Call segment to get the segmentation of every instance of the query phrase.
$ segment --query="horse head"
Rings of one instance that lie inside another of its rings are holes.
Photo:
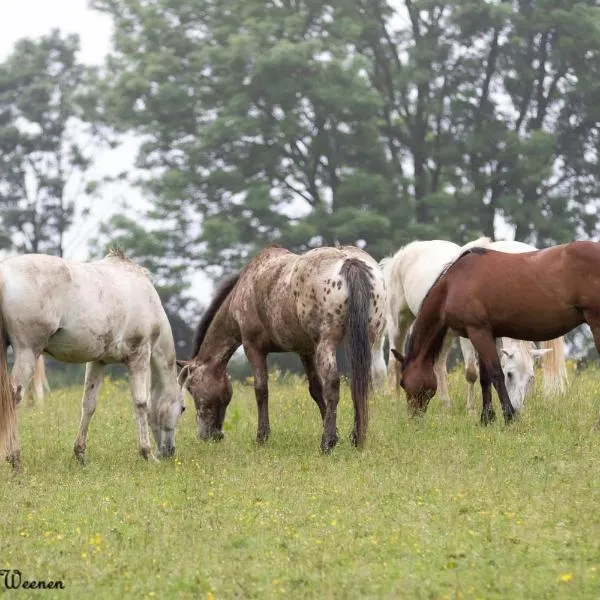
[[[183,390],[179,386],[175,386],[174,394],[172,388],[162,391],[157,399],[151,399],[151,409],[149,415],[149,425],[158,449],[158,456],[162,458],[171,458],[175,453],[175,434],[178,423],[181,416],[185,410]]]
[[[402,367],[402,375],[400,383],[406,394],[408,404],[409,416],[413,417],[424,414],[426,412],[429,402],[436,392],[437,388],[437,382],[433,368],[433,364],[429,365],[424,361],[416,360],[408,353],[407,356],[403,356],[393,348],[391,351]]]
[[[525,398],[534,379],[534,363],[545,354],[552,351],[552,349],[537,349],[533,343],[507,338],[502,338],[502,347],[500,353],[500,358],[502,370],[504,374],[505,382],[511,404],[515,410],[520,411],[523,407]]]
[[[181,388],[186,388],[193,397],[196,410],[196,419],[200,440],[220,440],[224,437],[223,426],[226,410],[232,398],[232,388],[230,380],[225,369],[221,367],[215,368],[209,363],[202,363],[193,360],[189,361],[176,361],[181,368],[178,380]]]

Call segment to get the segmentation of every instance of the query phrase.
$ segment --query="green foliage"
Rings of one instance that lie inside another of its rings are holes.
[[[600,56],[600,10],[594,1],[541,0],[506,3],[407,1],[400,15],[384,0],[339,3],[189,0],[175,3],[165,0],[136,3],[124,0],[96,0],[94,6],[114,16],[115,43],[104,88],[108,120],[145,138],[138,164],[153,175],[144,182],[160,212],[178,219],[178,231],[191,261],[216,273],[240,267],[257,248],[275,242],[299,251],[322,244],[363,242],[376,259],[415,238],[443,238],[465,241],[483,233],[492,235],[498,215],[515,228],[516,238],[546,245],[596,233],[596,206],[598,195],[598,111]],[[201,236],[192,224],[202,223]]]
[[[78,424],[80,388],[53,391],[43,412],[20,409],[19,420],[25,472],[21,478],[12,478],[8,465],[1,466],[0,507],[6,517],[0,521],[0,550],[4,568],[19,568],[27,578],[64,579],[65,591],[43,591],[50,598],[267,598],[463,598],[468,599],[597,598],[600,581],[600,545],[596,534],[599,491],[598,433],[591,428],[598,412],[597,393],[600,375],[596,368],[573,378],[566,395],[544,400],[536,390],[519,421],[510,427],[497,423],[485,429],[464,412],[466,385],[461,372],[451,378],[451,389],[457,405],[448,413],[435,397],[424,420],[407,421],[405,400],[379,396],[372,401],[370,434],[365,450],[359,454],[346,439],[352,425],[352,405],[345,382],[338,412],[340,443],[329,457],[319,455],[320,417],[303,380],[271,381],[270,408],[273,433],[265,448],[255,445],[256,409],[252,387],[237,385],[225,421],[226,438],[219,444],[198,441],[193,411],[188,407],[181,420],[175,460],[146,464],[136,452],[136,428],[127,384],[105,383],[90,428],[86,467],[79,467],[71,453]]]
[[[98,183],[85,178],[93,162],[92,147],[100,144],[100,130],[93,124],[97,117],[96,71],[78,62],[79,40],[75,35],[63,36],[56,30],[38,40],[22,39],[15,46],[13,52],[0,67],[0,222],[2,226],[1,247],[15,249],[21,252],[45,252],[62,255],[64,251],[64,234],[72,225],[78,199],[80,211],[82,196],[96,192]]]

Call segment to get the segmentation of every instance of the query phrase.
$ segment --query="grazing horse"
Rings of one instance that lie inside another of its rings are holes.
[[[479,354],[481,386],[483,398],[482,423],[487,424],[495,418],[491,400],[491,383],[497,390],[506,423],[511,422],[515,411],[509,398],[495,340],[502,336],[535,341],[549,340],[565,334],[582,323],[587,323],[592,331],[596,348],[600,351],[600,243],[581,241],[542,250],[519,254],[509,254],[483,248],[473,248],[465,252],[444,270],[425,297],[411,333],[405,357],[393,350],[403,369],[401,384],[406,393],[410,415],[424,412],[437,387],[433,366],[442,348],[448,328],[469,339]]]
[[[170,325],[158,295],[145,270],[118,252],[113,252],[102,260],[90,262],[71,262],[54,256],[31,254],[8,258],[0,262],[0,321],[1,335],[5,342],[0,344],[0,449],[6,449],[9,460],[15,468],[20,468],[20,449],[17,435],[15,406],[22,400],[23,392],[32,377],[37,359],[43,352],[63,362],[87,363],[80,427],[73,450],[80,463],[84,461],[88,426],[95,409],[106,364],[124,363],[129,370],[131,390],[137,421],[139,451],[144,458],[152,457],[148,427],[149,421],[160,455],[169,456],[174,453],[175,429],[183,407],[183,395],[178,385],[174,343]],[[7,343],[12,346],[15,360],[9,379],[6,357]]]
[[[367,403],[373,368],[375,376],[386,371],[383,356],[378,350],[385,326],[385,286],[378,265],[369,255],[355,247],[323,247],[299,256],[280,247],[268,247],[256,255],[240,273],[227,280],[220,286],[198,326],[192,361],[181,361],[180,383],[188,388],[195,401],[200,439],[222,439],[225,412],[232,395],[232,388],[226,372],[227,363],[237,348],[243,346],[253,372],[258,415],[257,441],[262,444],[269,436],[267,353],[273,352],[295,352],[300,356],[307,374],[310,394],[319,408],[324,428],[321,443],[322,452],[329,452],[337,442],[336,419],[340,382],[336,361],[336,349],[347,336],[351,379],[351,394],[354,406],[354,428],[351,438],[354,445],[361,446],[365,439],[368,420]]]
[[[391,347],[403,349],[411,326],[427,292],[437,277],[447,265],[463,251],[474,246],[489,247],[493,249],[511,253],[530,252],[535,250],[534,246],[514,241],[493,242],[488,238],[481,238],[462,247],[444,240],[416,241],[402,248],[392,257],[380,261],[385,276],[388,298],[388,335]],[[534,362],[543,356],[542,368],[544,377],[544,386],[547,393],[563,389],[567,377],[564,350],[564,340],[560,338],[544,344],[545,348],[537,349],[534,345],[523,342],[515,344],[506,337],[498,341],[502,364],[511,401],[515,408],[520,409],[534,375]],[[478,365],[472,344],[462,337],[460,341],[465,364],[465,376],[469,384],[467,406],[469,412],[474,412],[474,384],[478,377]],[[446,406],[450,404],[446,363],[454,335],[448,336],[436,361],[435,370],[440,397]],[[390,355],[389,375],[395,375],[395,381],[398,391],[401,376],[400,365]],[[551,352],[554,359],[546,360],[546,354]]]

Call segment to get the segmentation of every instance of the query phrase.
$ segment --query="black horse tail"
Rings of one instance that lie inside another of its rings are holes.
[[[372,360],[371,345],[369,339],[369,319],[371,299],[371,294],[373,289],[372,278],[368,265],[359,259],[351,258],[345,261],[341,269],[341,274],[346,281],[348,288],[348,308],[346,314],[346,328],[351,381],[351,395],[355,412],[355,428],[353,434],[353,441],[357,447],[362,447],[365,441],[368,424],[368,397],[372,385],[371,366]]]

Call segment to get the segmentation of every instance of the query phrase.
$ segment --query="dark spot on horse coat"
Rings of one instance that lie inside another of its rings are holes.
[[[342,284],[341,280],[338,280],[337,284],[337,288],[340,289],[341,289]]]

